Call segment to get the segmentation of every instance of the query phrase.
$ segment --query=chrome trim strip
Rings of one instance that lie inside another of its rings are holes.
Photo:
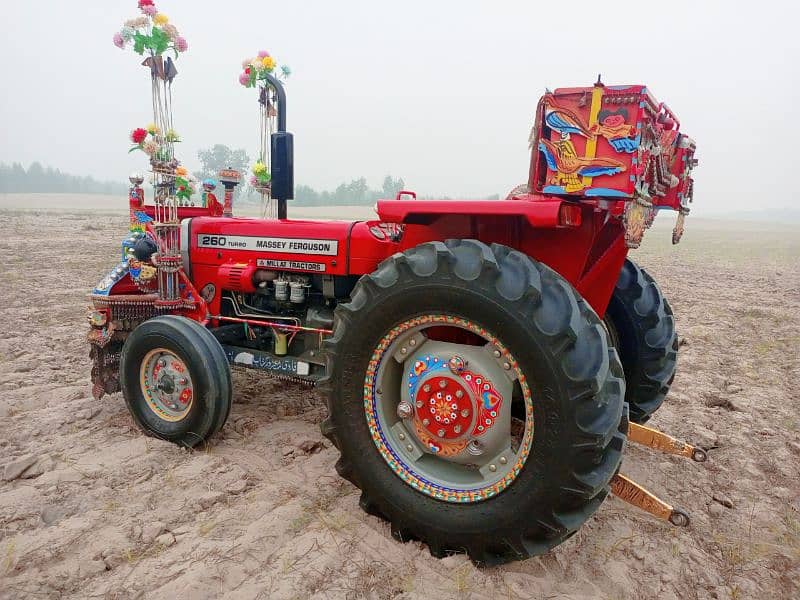
[[[190,237],[191,233],[191,218],[186,218],[181,221],[180,240],[180,250],[183,270],[188,278],[191,279],[190,245],[191,241]]]

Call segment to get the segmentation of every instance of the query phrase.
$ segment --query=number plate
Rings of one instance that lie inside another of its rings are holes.
[[[228,361],[233,365],[237,365],[255,369],[273,372],[279,374],[305,376],[310,375],[310,364],[304,361],[300,361],[291,357],[281,357],[260,351],[242,348],[227,346],[223,346]]]

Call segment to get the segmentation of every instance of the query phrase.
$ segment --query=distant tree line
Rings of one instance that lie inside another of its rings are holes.
[[[64,173],[57,169],[42,166],[39,162],[34,162],[26,170],[20,163],[14,163],[10,165],[0,163],[0,193],[58,193],[119,194],[126,195],[128,186],[123,182],[99,181],[90,176],[77,176]]]
[[[404,180],[387,175],[383,181],[381,189],[370,189],[364,177],[340,184],[334,191],[318,191],[309,186],[300,184],[295,185],[293,204],[300,206],[359,205],[370,205],[380,198],[393,198],[404,186]],[[209,148],[198,151],[198,157],[202,168],[193,174],[200,180],[208,177],[215,178],[217,173],[224,168],[232,168],[244,173],[244,184],[240,189],[240,199],[256,202],[259,197],[246,182],[250,176],[251,161],[244,149],[234,150],[223,144],[217,144]]]
[[[18,163],[8,165],[0,163],[0,193],[89,193],[127,195],[128,182],[118,182],[98,181],[90,176],[78,176],[66,174],[57,169],[43,167],[39,162],[33,162],[27,170]],[[331,191],[319,191],[307,185],[296,184],[292,204],[299,206],[372,205],[380,198],[391,199],[406,186],[403,179],[387,175],[383,180],[380,189],[370,189],[365,178],[361,177],[341,184]],[[239,189],[239,199],[248,202],[257,202],[260,198],[247,183],[252,165],[246,151],[242,149],[233,150],[221,144],[197,152],[202,168],[193,174],[200,180],[209,177],[216,179],[219,171],[224,168],[234,168],[243,173],[243,184]],[[493,195],[487,199],[498,199],[499,195]],[[440,195],[437,199],[450,199]]]
[[[404,189],[405,183],[403,179],[387,175],[383,181],[380,189],[373,189],[368,186],[366,178],[361,177],[339,185],[332,191],[319,191],[307,185],[295,184],[293,204],[299,206],[372,205],[379,199],[390,199],[396,197],[397,192]],[[239,190],[239,200],[247,202],[258,202],[258,196],[246,182],[250,175],[251,161],[244,149],[233,150],[222,144],[217,144],[212,147],[197,152],[202,168],[194,174],[199,180],[208,177],[216,178],[216,174],[223,168],[234,168],[245,174],[244,183]],[[495,194],[485,199],[499,199],[499,195]],[[440,196],[436,199],[451,199]]]
[[[399,190],[404,189],[404,182],[402,178],[394,178],[388,174],[384,179],[381,189],[370,189],[364,177],[359,178],[346,183],[342,183],[334,191],[318,191],[309,186],[296,184],[293,202],[299,206],[359,205],[371,205],[380,198],[394,198]]]

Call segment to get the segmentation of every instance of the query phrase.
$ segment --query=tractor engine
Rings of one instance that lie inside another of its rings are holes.
[[[358,278],[345,275],[347,242],[354,224],[347,222],[305,222],[301,232],[294,226],[291,237],[285,234],[285,222],[206,217],[183,220],[181,236],[181,251],[188,276],[208,307],[213,332],[222,345],[231,364],[255,368],[279,377],[313,382],[323,376],[325,365],[321,352],[322,339],[333,330],[333,311],[338,299],[347,298]]]

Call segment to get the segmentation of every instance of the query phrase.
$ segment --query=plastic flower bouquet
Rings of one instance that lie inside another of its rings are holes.
[[[279,79],[287,79],[291,73],[290,68],[285,65],[279,66],[274,58],[267,51],[263,50],[258,53],[256,57],[243,59],[242,64],[243,71],[239,77],[239,83],[246,87],[256,87],[260,82],[265,81],[268,74]]]
[[[166,15],[157,11],[153,0],[139,0],[138,6],[142,13],[141,16],[126,21],[122,29],[113,35],[113,44],[122,50],[131,44],[135,53],[142,55],[147,53],[151,56],[160,56],[168,50],[172,50],[176,56],[188,50],[188,43],[185,38],[180,35],[177,28],[171,23]]]

